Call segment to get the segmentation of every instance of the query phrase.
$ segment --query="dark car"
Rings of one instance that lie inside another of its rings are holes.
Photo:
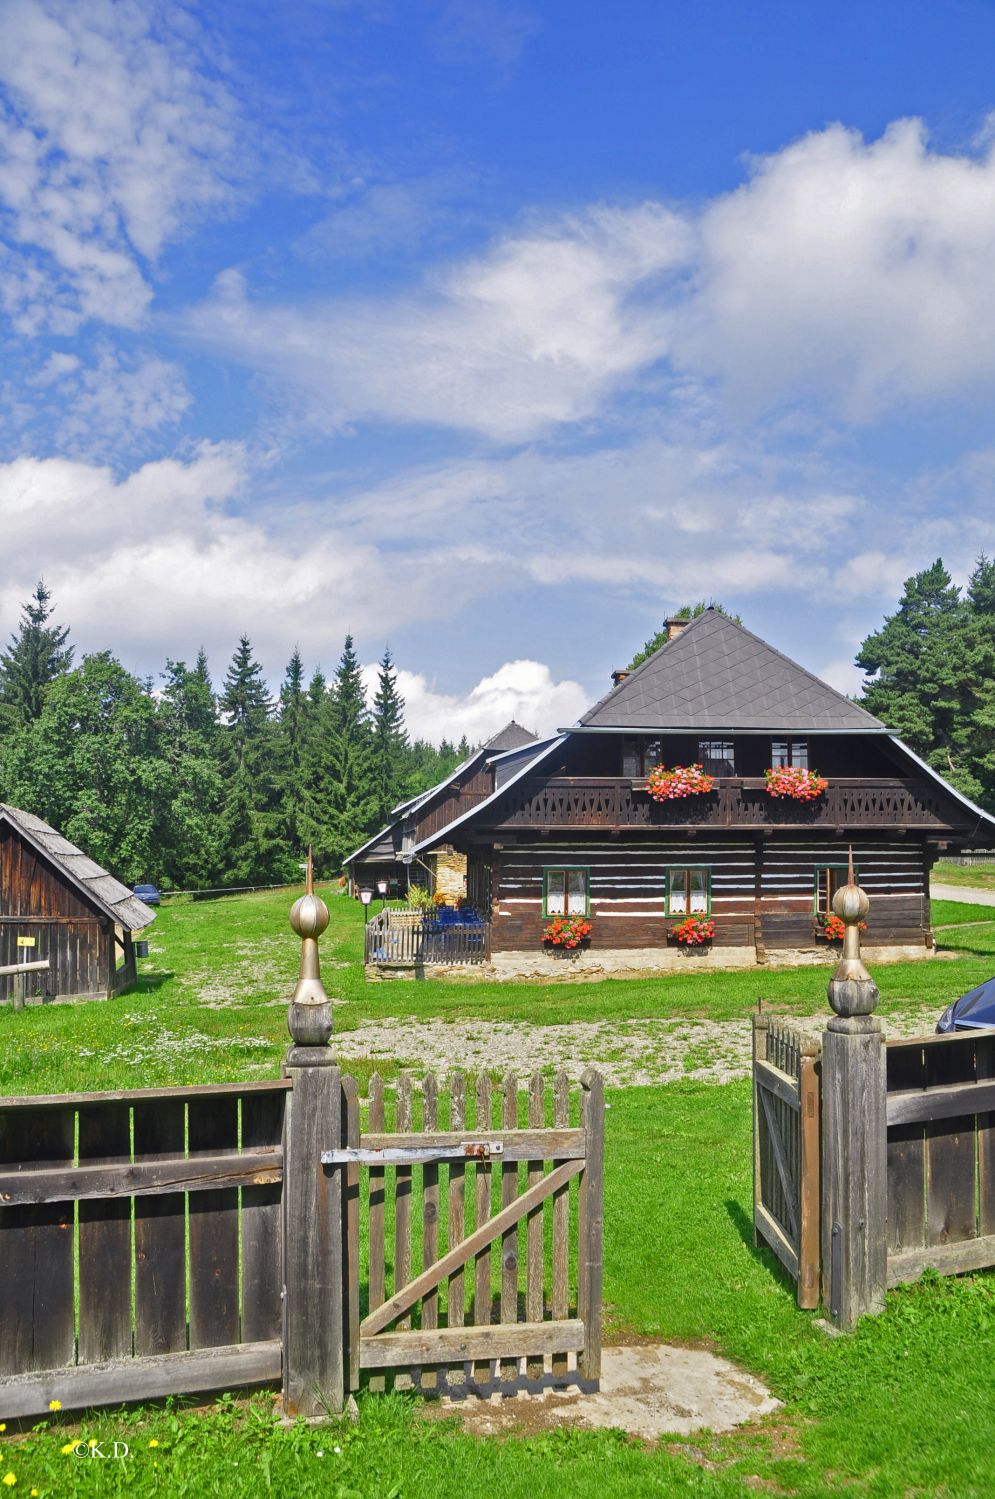
[[[137,884],[133,889],[132,893],[148,906],[158,906],[161,901],[160,891],[153,884]]]
[[[941,1034],[979,1029],[995,1028],[995,978],[991,978],[951,1004],[939,1019],[936,1029]]]

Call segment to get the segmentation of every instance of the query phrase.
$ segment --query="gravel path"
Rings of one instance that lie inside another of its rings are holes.
[[[751,1062],[751,1025],[748,1019],[723,1022],[671,1019],[593,1022],[541,1026],[512,1022],[392,1020],[365,1024],[355,1030],[336,1034],[333,1044],[342,1059],[366,1059],[434,1070],[444,1076],[454,1069],[526,1073],[564,1068],[573,1080],[589,1065],[598,1065],[610,1087],[667,1084],[686,1077],[719,1084],[749,1075]],[[884,1026],[888,1036],[909,1036],[933,1032],[937,1017],[937,1006],[913,1006],[885,1017]],[[804,1033],[819,1034],[829,1017],[828,1012],[795,1022]]]
[[[953,901],[984,906],[995,906],[995,891],[988,889],[941,884],[933,882],[930,887],[931,898]]]

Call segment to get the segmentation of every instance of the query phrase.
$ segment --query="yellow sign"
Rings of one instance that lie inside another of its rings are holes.
[[[17,941],[18,948],[34,948],[36,945],[36,937],[32,936],[18,936]]]

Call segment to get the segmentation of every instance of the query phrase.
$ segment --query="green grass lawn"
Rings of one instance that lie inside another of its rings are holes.
[[[940,860],[933,868],[931,877],[934,882],[943,884],[964,886],[990,890],[995,888],[995,865],[984,865],[966,866]]]
[[[793,1289],[769,1252],[754,1249],[751,1228],[751,1112],[749,1084],[705,1085],[690,1080],[665,1087],[612,1090],[608,1096],[605,1231],[605,1318],[607,1339],[657,1338],[715,1347],[762,1377],[786,1404],[778,1416],[723,1437],[704,1435],[651,1447],[613,1435],[569,1432],[485,1440],[465,1435],[454,1422],[423,1421],[417,1400],[399,1395],[362,1397],[360,1424],[284,1430],[274,1423],[271,1397],[211,1407],[105,1413],[80,1423],[59,1417],[27,1440],[1,1435],[0,1480],[12,1472],[11,1494],[251,1494],[269,1492],[388,1499],[648,1495],[852,1495],[970,1499],[995,1493],[995,1274],[927,1281],[888,1295],[887,1309],[848,1338],[828,1339],[794,1303]],[[286,1044],[285,1003],[296,974],[297,945],[286,924],[287,891],[165,906],[150,934],[153,946],[139,990],[110,1002],[1,1013],[0,1091],[39,1092],[272,1076]],[[364,984],[360,966],[362,913],[351,902],[333,899],[331,928],[322,943],[325,985],[346,1003],[334,1012],[340,1031],[367,1018],[465,1016],[553,1021],[690,1014],[726,1019],[746,1014],[759,995],[790,1014],[823,1010],[828,969],[708,974],[686,978],[564,986],[424,983]],[[935,1000],[937,1008],[995,970],[995,922],[976,926],[978,907],[935,905],[943,940],[963,956],[875,969],[887,1005]],[[128,1458],[78,1458],[60,1449],[77,1438],[129,1443]]]

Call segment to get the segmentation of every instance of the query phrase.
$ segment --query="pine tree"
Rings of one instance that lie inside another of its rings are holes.
[[[405,790],[405,775],[409,744],[403,718],[404,700],[397,688],[397,678],[389,648],[380,661],[377,692],[374,701],[372,735],[372,770],[374,821],[380,827],[389,821],[392,810],[402,798]]]
[[[221,823],[225,800],[225,787],[220,760],[221,737],[206,659],[202,650],[193,672],[182,662],[167,661],[159,709],[164,758],[169,774],[170,794],[163,825],[158,832],[161,878],[173,888],[201,888],[217,883],[221,873]]]
[[[40,579],[31,599],[22,606],[22,616],[18,632],[11,636],[8,649],[0,654],[0,704],[4,710],[3,719],[9,727],[34,721],[40,716],[48,687],[56,678],[71,670],[74,649],[66,644],[69,627],[48,624],[54,612],[49,591]]]
[[[273,704],[247,636],[241,637],[228,671],[218,705],[226,721],[223,739],[223,760],[227,794],[222,822],[222,879],[225,884],[276,883],[293,874],[297,853],[286,842],[281,791],[276,763],[277,729],[272,720]]]
[[[373,777],[371,722],[361,672],[351,636],[347,636],[340,661],[324,701],[322,720],[320,860],[328,872],[339,867],[343,858],[370,835],[375,821],[375,795]]]

